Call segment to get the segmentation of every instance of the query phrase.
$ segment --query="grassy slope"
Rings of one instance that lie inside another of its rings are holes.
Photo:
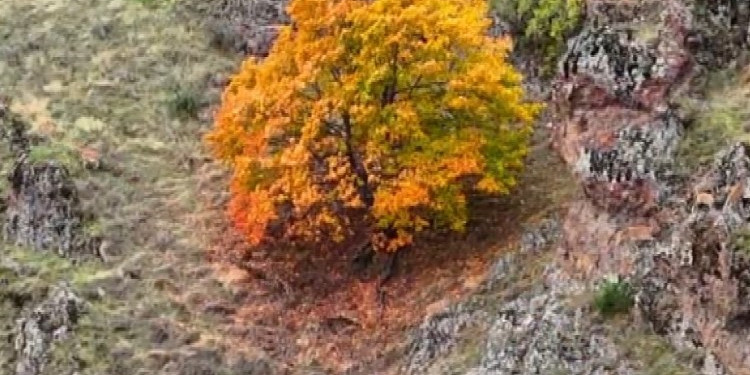
[[[210,268],[202,264],[205,234],[196,230],[196,215],[202,201],[191,167],[200,166],[203,152],[198,135],[210,125],[206,120],[174,117],[175,94],[192,95],[195,102],[216,102],[219,93],[215,90],[195,95],[188,88],[205,87],[214,75],[229,72],[238,62],[211,49],[198,21],[181,18],[167,5],[118,0],[5,0],[0,5],[0,94],[12,98],[12,108],[34,124],[34,131],[49,136],[52,147],[74,155],[84,146],[97,151],[105,168],[89,171],[74,165],[81,160],[71,159],[86,209],[98,218],[87,227],[107,237],[107,262],[74,267],[64,260],[4,246],[0,251],[0,277],[9,283],[5,295],[0,295],[0,335],[6,336],[19,312],[7,296],[21,296],[29,305],[39,300],[48,286],[61,281],[68,281],[92,303],[75,337],[57,348],[49,374],[60,374],[61,368],[83,368],[82,374],[185,373],[207,367],[217,374],[230,372],[228,367],[215,364],[230,361],[215,353],[224,352],[221,334],[214,326],[222,320],[222,314],[199,313],[208,305],[230,300],[234,295],[213,278]],[[4,338],[0,344],[0,373],[10,373],[11,345]],[[41,149],[37,154],[42,159],[50,154]]]

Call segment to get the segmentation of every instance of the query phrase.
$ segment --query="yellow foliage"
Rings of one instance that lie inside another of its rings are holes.
[[[293,23],[283,28],[269,56],[264,61],[247,60],[225,91],[214,129],[207,137],[216,155],[234,169],[230,212],[239,227],[254,244],[266,239],[269,226],[284,228],[283,236],[289,239],[320,240],[342,240],[352,233],[351,222],[368,224],[374,245],[381,251],[395,251],[411,243],[414,234],[437,221],[460,231],[466,222],[466,188],[505,194],[515,183],[515,177],[523,162],[531,124],[539,106],[524,102],[520,74],[507,62],[510,40],[488,37],[487,2],[480,0],[293,0],[288,8]]]

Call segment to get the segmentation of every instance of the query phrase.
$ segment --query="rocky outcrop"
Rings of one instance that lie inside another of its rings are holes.
[[[692,354],[682,364],[697,374],[750,374],[750,256],[735,249],[735,238],[750,228],[750,145],[738,144],[718,155],[714,167],[697,177],[678,173],[674,157],[686,127],[674,98],[683,94],[691,76],[738,58],[747,44],[749,4],[739,1],[700,1],[622,2],[603,0],[590,2],[589,13],[596,15],[568,45],[551,98],[557,120],[554,146],[578,176],[586,197],[571,204],[563,220],[554,260],[547,265],[539,281],[517,293],[517,269],[529,266],[509,255],[490,271],[486,288],[508,294],[478,316],[471,299],[429,319],[414,333],[408,373],[519,374],[641,374],[645,364],[625,356],[615,337],[605,333],[607,324],[598,320],[589,303],[574,304],[575,296],[593,292],[602,280],[613,278],[626,281],[636,290],[632,318],[644,332],[651,332],[668,341],[676,352]],[[460,348],[462,327],[480,326],[479,353],[473,367],[459,371],[433,371],[443,357],[466,348]],[[638,12],[647,12],[655,21],[655,39],[648,41],[636,35],[639,31],[628,27],[647,18]],[[534,243],[529,234],[522,243]]]
[[[223,0],[212,3],[208,12],[209,20],[208,25],[215,43],[220,47],[254,56],[265,57],[268,53],[277,35],[279,26],[289,22],[285,9],[288,0]]]
[[[731,250],[731,235],[747,224],[746,205],[750,196],[746,190],[747,148],[740,144],[719,156],[716,165],[699,183],[691,183],[674,171],[674,151],[682,135],[682,122],[671,104],[671,93],[682,84],[691,69],[691,36],[707,31],[700,14],[729,12],[732,24],[744,22],[745,8],[741,6],[669,1],[663,6],[662,31],[672,39],[663,38],[653,50],[655,63],[648,70],[635,63],[647,47],[632,47],[624,54],[622,48],[596,49],[598,58],[585,69],[569,69],[564,62],[561,87],[570,88],[563,95],[571,109],[558,134],[558,147],[566,160],[576,169],[589,199],[573,204],[564,223],[564,239],[559,250],[559,264],[576,280],[590,282],[614,275],[630,280],[637,288],[637,314],[645,325],[669,339],[676,348],[705,353],[695,368],[706,374],[745,374],[750,366],[750,354],[746,349],[750,340],[745,319],[748,309],[746,296],[748,288],[747,261]],[[580,42],[570,44],[574,57],[579,56]],[[709,63],[696,56],[695,61],[704,65]],[[579,38],[593,38],[583,33]],[[741,31],[727,27],[739,35]]]
[[[48,359],[50,350],[53,343],[63,340],[71,334],[84,308],[83,301],[65,285],[60,285],[54,289],[42,303],[26,312],[17,322],[15,343],[16,357],[16,375],[37,375],[42,374]]]
[[[609,96],[626,101],[630,101],[642,87],[645,82],[658,74],[664,68],[658,64],[655,51],[636,42],[628,32],[618,32],[606,26],[598,27],[585,27],[581,33],[568,42],[568,51],[561,61],[561,71],[564,78],[573,80],[572,84],[579,86],[590,84],[604,91]],[[591,98],[588,94],[584,98]]]
[[[545,250],[557,243],[561,229],[558,220],[545,220],[538,226],[524,231],[520,252],[506,255],[491,267],[486,280],[478,294],[427,319],[413,334],[408,353],[408,361],[402,372],[409,374],[431,374],[456,373],[472,375],[539,374],[637,374],[636,365],[626,358],[623,352],[607,334],[604,322],[593,319],[593,311],[589,304],[574,303],[570,297],[586,290],[586,285],[572,280],[559,268],[552,264],[543,263],[538,265],[539,269],[527,275],[529,268]],[[472,351],[470,363],[462,363],[459,369],[443,362],[455,351]],[[471,343],[475,348],[467,349],[464,330],[483,333]]]
[[[695,26],[691,30],[686,41],[696,60],[702,65],[708,68],[718,68],[726,65],[745,54],[750,46],[750,4],[742,0],[694,0],[694,10],[693,14]]]
[[[0,128],[4,129],[4,137],[15,160],[8,177],[9,185],[3,228],[3,236],[6,241],[19,246],[25,246],[40,251],[51,251],[66,257],[78,257],[90,252],[95,242],[85,237],[83,229],[83,215],[81,211],[76,187],[66,167],[56,160],[46,160],[34,161],[30,156],[30,141],[22,121],[5,109],[0,109]]]
[[[82,217],[78,207],[77,192],[65,167],[54,161],[48,161],[34,164],[24,157],[17,162],[11,174],[11,190],[7,208],[4,235],[6,240],[17,245],[30,247],[39,250],[53,251],[62,256],[71,257],[82,251],[87,246],[82,231]]]
[[[594,323],[590,317],[591,313],[589,306],[569,307],[567,300],[570,295],[576,293],[578,287],[574,282],[555,283],[555,271],[550,270],[546,280],[529,292],[501,306],[498,314],[489,329],[479,365],[466,372],[471,375],[490,374],[552,374],[556,373],[575,374],[634,374],[632,364],[622,358],[622,353],[613,340],[604,333],[601,323]]]
[[[740,143],[718,156],[715,167],[695,187],[690,213],[665,231],[662,240],[640,246],[632,253],[640,255],[638,270],[644,274],[637,274],[641,291],[638,295],[638,306],[643,319],[651,325],[655,331],[669,337],[678,346],[692,348],[707,348],[731,373],[744,374],[750,367],[750,294],[750,258],[733,248],[733,236],[744,227],[750,218],[750,192],[745,187],[750,185],[750,147]],[[697,200],[699,194],[710,196],[711,200]]]

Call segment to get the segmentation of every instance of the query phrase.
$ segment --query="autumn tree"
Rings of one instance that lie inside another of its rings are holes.
[[[467,218],[467,192],[473,190],[501,194],[510,192],[524,158],[532,120],[538,106],[524,102],[520,76],[507,61],[511,40],[489,37],[486,0],[293,0],[287,9],[293,23],[281,29],[268,58],[246,60],[225,91],[214,129],[207,137],[216,155],[233,169],[229,212],[237,226],[254,245],[272,238],[296,241],[343,240],[364,227],[374,250],[394,252],[412,243],[414,234],[433,225],[463,231]]]

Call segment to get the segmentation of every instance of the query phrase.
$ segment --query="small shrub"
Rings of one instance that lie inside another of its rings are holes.
[[[619,313],[627,313],[633,304],[633,291],[631,287],[628,283],[621,281],[606,281],[600,288],[596,295],[594,302],[594,306],[600,314],[607,317],[615,315]]]
[[[170,97],[168,100],[168,108],[172,116],[181,119],[193,119],[197,118],[200,109],[202,105],[202,99],[199,91],[193,87],[181,86],[173,89]]]

